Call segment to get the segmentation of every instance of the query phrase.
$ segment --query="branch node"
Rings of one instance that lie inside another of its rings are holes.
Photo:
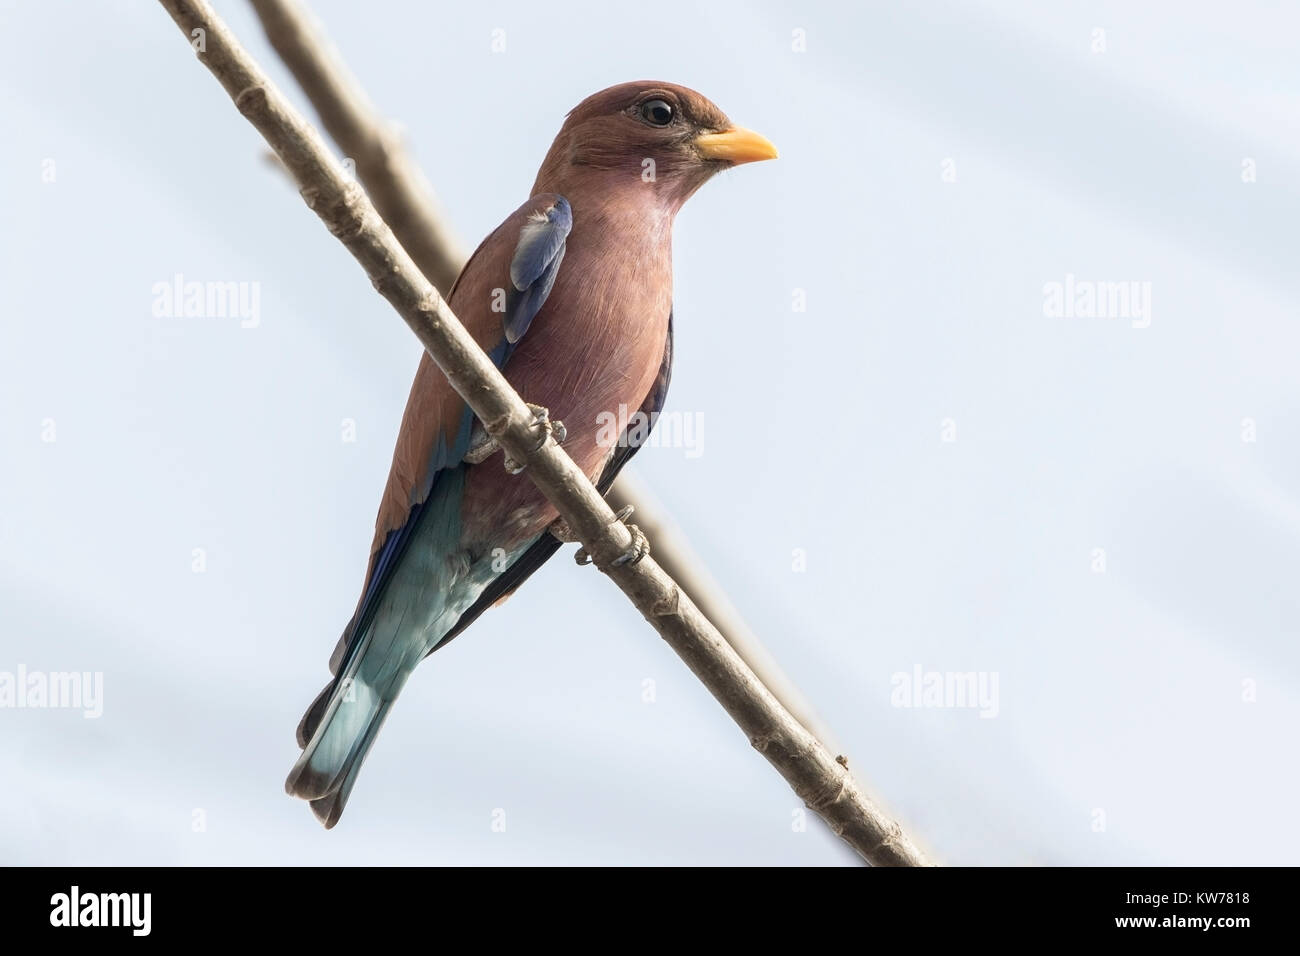
[[[513,415],[507,412],[496,417],[483,422],[485,430],[494,438],[499,439],[504,436],[509,429],[513,419]]]
[[[336,197],[327,191],[312,189],[310,199],[308,195],[309,189],[305,188],[300,191],[310,207],[317,211],[332,234],[346,244],[366,233],[369,228],[369,203],[360,187],[350,179]],[[322,209],[315,205],[323,200],[325,204]],[[400,274],[400,270],[393,269],[393,274]]]
[[[895,821],[890,820],[884,828],[884,837],[878,845],[879,848],[892,848],[902,843],[905,838],[901,825]]]
[[[249,118],[258,113],[265,112],[269,99],[265,84],[255,84],[244,89],[235,96],[234,101],[238,110],[245,118]]]
[[[848,774],[842,771],[836,773],[826,786],[812,792],[810,796],[805,798],[805,804],[820,815],[823,810],[839,801],[845,790],[848,778]]]
[[[653,616],[657,618],[671,617],[679,615],[682,593],[680,588],[675,585],[669,589],[667,594],[655,601],[651,609]]]
[[[439,308],[442,302],[441,298],[436,292],[431,290],[430,294],[422,297],[414,308],[429,326],[439,329],[443,324]]]

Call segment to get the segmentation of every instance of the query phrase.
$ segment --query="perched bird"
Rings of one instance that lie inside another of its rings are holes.
[[[569,114],[541,166],[530,198],[485,239],[467,263],[448,298],[451,309],[602,493],[637,448],[627,426],[632,415],[658,413],[667,391],[672,355],[671,230],[675,214],[695,191],[722,168],[777,156],[770,141],[736,126],[709,99],[678,85],[645,81],[617,85],[588,97]],[[305,713],[296,733],[303,752],[285,781],[288,793],[306,799],[327,829],[338,821],[368,750],[410,674],[422,659],[452,639],[491,605],[503,599],[557,550],[564,535],[556,531],[558,514],[531,482],[491,459],[494,448],[469,409],[426,353],[422,358],[405,411],[378,519],[362,597],[330,660],[333,679]],[[600,438],[613,415],[622,441]],[[640,560],[645,544],[640,537],[625,559]]]

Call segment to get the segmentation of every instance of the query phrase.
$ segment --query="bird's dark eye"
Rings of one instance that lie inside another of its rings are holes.
[[[651,99],[641,104],[640,113],[644,120],[654,126],[663,127],[669,125],[673,118],[673,107],[663,99]]]

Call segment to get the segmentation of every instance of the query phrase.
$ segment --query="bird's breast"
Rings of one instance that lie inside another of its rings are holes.
[[[580,228],[577,217],[556,282],[546,302],[507,363],[505,377],[527,402],[545,407],[566,426],[565,450],[593,481],[599,477],[619,435],[649,393],[662,362],[672,304],[671,249],[667,237],[643,230],[630,238]],[[463,536],[468,546],[505,546],[534,537],[556,518],[556,512],[525,476],[509,476],[504,470],[500,456],[472,468],[463,511]]]

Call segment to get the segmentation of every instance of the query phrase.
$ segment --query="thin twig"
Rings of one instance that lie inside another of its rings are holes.
[[[830,729],[820,718],[811,703],[782,669],[772,654],[749,626],[741,613],[692,548],[683,531],[668,515],[668,511],[635,472],[625,470],[604,497],[616,513],[628,506],[633,507],[637,525],[652,545],[655,559],[668,575],[677,582],[776,698],[829,749],[839,752],[840,748]]]
[[[651,558],[617,567],[612,562],[632,546],[632,537],[588,479],[546,432],[540,434],[527,407],[465,330],[319,136],[266,77],[204,0],[160,0],[211,72],[292,173],[307,204],[362,265],[376,288],[397,310],[488,431],[513,458],[526,464],[526,473],[575,532],[598,568],[615,582],[724,707],[756,747],[830,828],[873,864],[918,866],[926,861],[903,832],[865,797],[850,774],[784,709],[682,591]]]
[[[410,157],[395,126],[382,121],[362,89],[349,72],[336,50],[311,23],[309,14],[301,5],[251,0],[270,41],[313,104],[326,131],[354,163],[357,177],[368,191],[372,202],[409,254],[442,295],[448,295],[466,258],[437,203],[432,186]]]

